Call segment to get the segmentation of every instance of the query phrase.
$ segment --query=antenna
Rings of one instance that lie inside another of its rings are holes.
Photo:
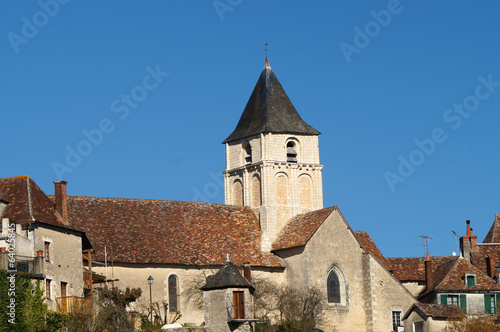
[[[458,253],[458,241],[457,239],[458,237],[456,232],[452,230],[453,235],[454,233],[456,245],[456,251],[454,252]]]
[[[425,253],[424,257],[426,257],[428,253],[428,241],[433,239],[429,236],[424,234],[420,235],[419,237],[423,238],[424,242],[424,247]]]
[[[268,49],[267,45],[268,47],[268,42],[264,42],[263,44],[265,45],[266,59],[267,57],[267,53]]]

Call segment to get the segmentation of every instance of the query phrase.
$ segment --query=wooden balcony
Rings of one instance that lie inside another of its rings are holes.
[[[92,300],[81,297],[71,296],[65,297],[56,297],[57,308],[57,312],[60,312],[70,314],[90,315],[92,311]]]

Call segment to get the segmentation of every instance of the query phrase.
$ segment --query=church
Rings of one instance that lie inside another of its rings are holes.
[[[282,87],[266,58],[264,67],[235,129],[223,142],[226,148],[226,168],[224,172],[225,204],[134,199],[63,196],[63,204],[67,204],[68,218],[75,226],[85,229],[96,250],[95,259],[103,264],[96,270],[115,282],[119,288],[138,287],[148,290],[147,280],[150,275],[154,281],[152,285],[153,302],[168,304],[168,315],[180,315],[178,322],[200,324],[204,321],[203,311],[189,300],[185,291],[198,281],[200,288],[205,282],[205,277],[214,273],[225,264],[228,254],[232,263],[239,267],[249,262],[254,278],[267,279],[279,284],[304,288],[315,285],[323,289],[326,303],[320,328],[325,331],[389,331],[393,329],[394,317],[398,320],[416,301],[415,297],[394,277],[368,248],[373,243],[366,233],[353,231],[337,206],[323,208],[322,169],[318,141],[319,132],[302,119]],[[149,303],[138,303],[137,310],[143,310]]]
[[[319,287],[324,295],[323,316],[317,327],[324,331],[393,331],[403,326],[402,317],[418,300],[387,268],[383,257],[367,233],[353,230],[337,206],[324,207],[322,175],[318,137],[320,133],[301,118],[274,73],[266,56],[264,68],[234,130],[223,142],[226,148],[226,168],[224,172],[225,204],[139,199],[68,196],[65,181],[56,181],[56,195],[52,197],[57,214],[71,226],[84,231],[95,251],[93,271],[98,272],[121,289],[141,287],[143,295],[133,309],[146,314],[150,305],[149,290],[151,286],[152,302],[165,309],[161,314],[176,322],[196,326],[206,323],[203,308],[193,300],[193,292],[206,284],[207,278],[229,263],[249,274],[253,280],[268,280],[278,285],[302,288]],[[230,317],[233,298],[228,297],[224,305]],[[54,284],[53,296],[61,296],[61,290]],[[254,286],[245,283],[246,292]]]

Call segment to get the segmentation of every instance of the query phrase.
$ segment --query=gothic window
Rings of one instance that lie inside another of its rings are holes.
[[[328,275],[327,282],[327,297],[328,303],[340,303],[341,301],[341,296],[340,281],[337,273],[333,270],[332,269]]]
[[[176,275],[170,275],[168,279],[169,303],[169,312],[172,313],[178,313],[179,311],[179,304],[178,279]]]
[[[234,201],[234,205],[243,205],[243,188],[242,184],[240,180],[236,180],[234,183],[233,188]]]
[[[252,188],[253,202],[252,202],[254,207],[258,207],[261,206],[261,183],[260,179],[258,175],[254,175],[252,179]]]
[[[252,154],[250,142],[246,141],[243,143],[243,147],[244,159],[245,165],[251,164],[252,162]]]
[[[286,148],[287,152],[287,162],[297,163],[297,158],[296,143],[293,141],[289,141],[287,144]]]

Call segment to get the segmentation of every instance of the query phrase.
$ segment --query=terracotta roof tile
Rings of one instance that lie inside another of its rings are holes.
[[[302,246],[305,245],[307,242],[326,218],[338,207],[335,206],[330,207],[310,212],[296,216],[290,220],[286,226],[282,230],[275,241],[272,245],[272,251]]]
[[[386,260],[374,242],[366,231],[354,231],[353,233],[365,249],[367,251],[373,255],[383,264],[387,267]]]
[[[8,218],[14,222],[19,222],[34,221],[59,227],[80,231],[81,229],[63,223],[56,215],[53,201],[49,198],[28,175],[0,179],[0,191],[4,200],[9,202],[3,217]]]
[[[458,307],[454,305],[435,304],[427,303],[416,303],[412,305],[412,306],[403,317],[403,320],[408,318],[411,312],[415,311],[424,318],[431,317],[435,319],[447,319],[461,316],[462,313]]]
[[[76,225],[86,230],[96,249],[95,260],[104,261],[104,251],[105,245],[109,260],[125,263],[146,263],[196,265],[224,265],[226,258],[226,254],[230,254],[231,259],[235,264],[240,265],[247,261],[254,266],[282,267],[283,266],[275,256],[269,253],[263,253],[260,246],[261,234],[258,221],[252,209],[248,207],[203,203],[139,199],[84,197],[77,196],[68,196],[68,209],[69,219]]]
[[[483,241],[483,243],[500,243],[500,216],[495,213],[495,219],[488,233]]]
[[[385,258],[385,264],[387,269],[393,273],[394,277],[400,281],[425,281],[425,257],[397,257],[395,258]],[[448,261],[455,256],[435,256],[430,258],[432,263],[431,265],[432,267],[433,273],[437,270],[440,265]]]

